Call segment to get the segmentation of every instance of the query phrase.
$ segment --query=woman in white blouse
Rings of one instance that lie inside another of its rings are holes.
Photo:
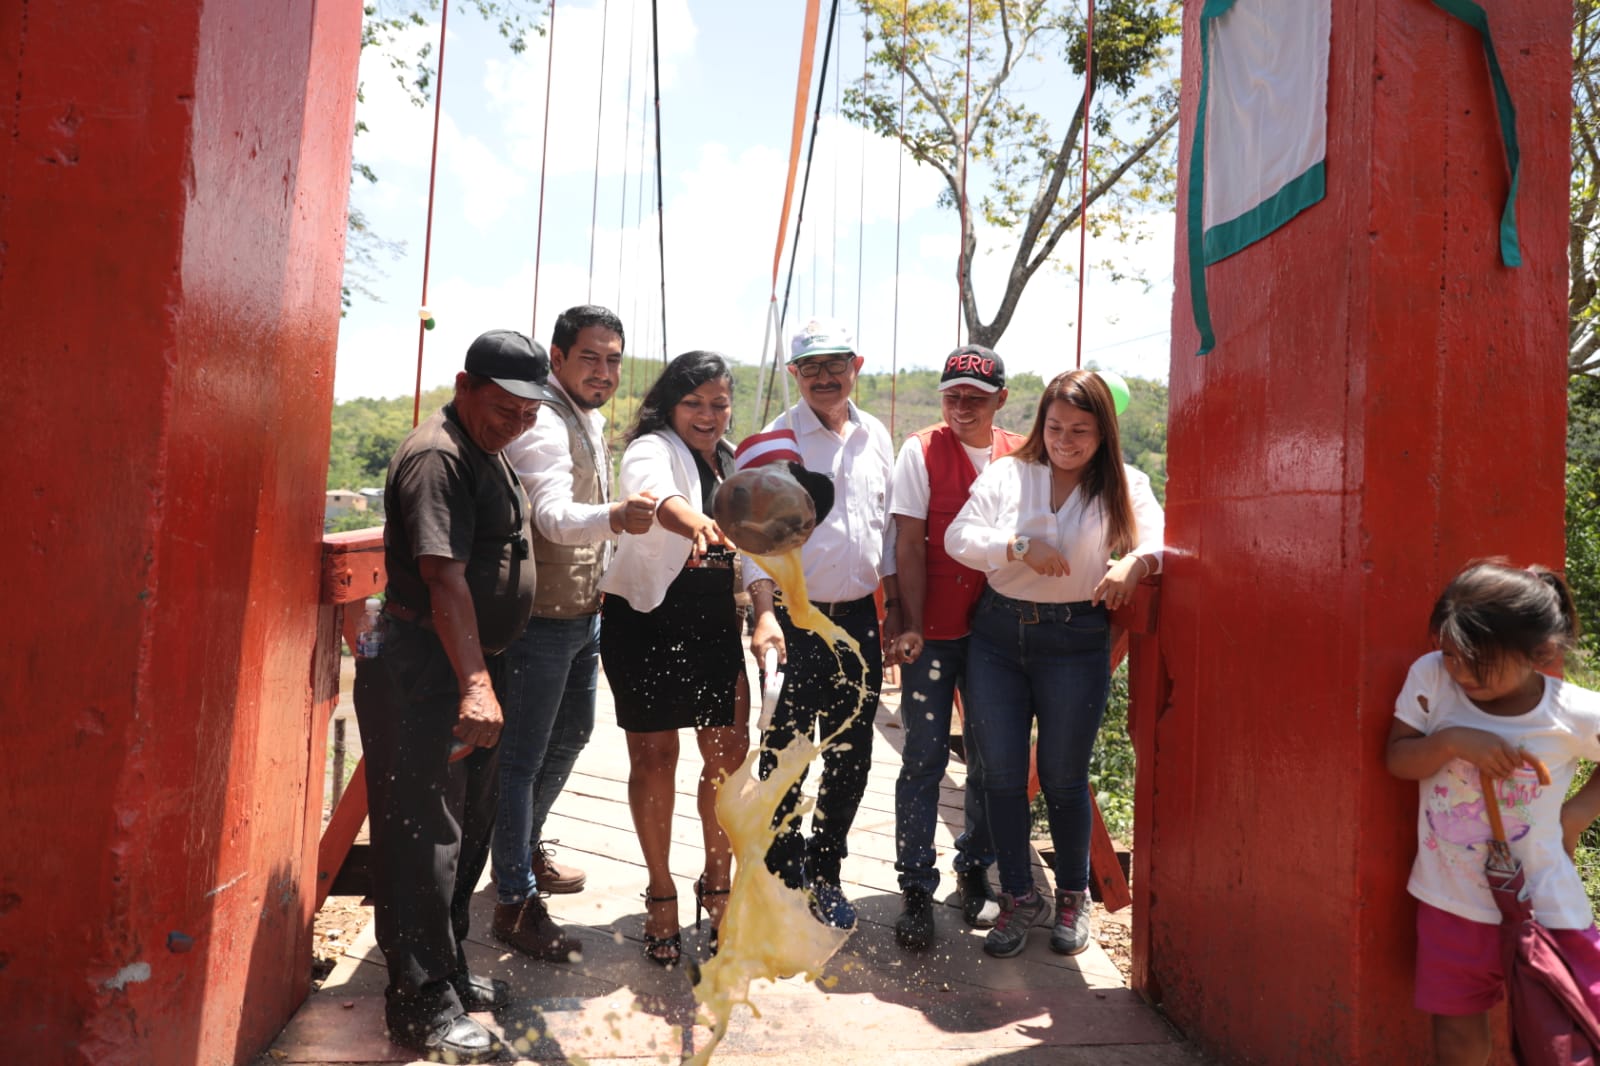
[[[618,724],[625,730],[630,761],[629,802],[648,873],[645,956],[670,969],[681,957],[676,889],[669,868],[675,773],[681,728],[694,728],[703,762],[697,797],[706,856],[704,872],[695,885],[698,918],[702,905],[713,919],[712,951],[731,880],[731,845],[714,815],[717,782],[737,769],[748,751],[748,698],[737,698],[745,673],[734,593],[734,555],[710,514],[715,488],[734,470],[732,448],[725,439],[731,415],[731,369],[724,356],[699,350],[673,359],[645,396],[622,459],[620,481],[622,494],[647,493],[657,501],[656,524],[646,534],[624,538],[600,585],[602,592],[601,658],[614,698]]]
[[[969,647],[967,721],[985,767],[985,792],[1001,881],[1002,914],[984,942],[987,954],[1010,958],[1024,949],[1029,928],[1046,920],[1051,907],[1033,882],[1030,864],[1029,747],[1031,727],[1037,722],[1037,766],[1055,852],[1056,914],[1050,945],[1058,953],[1077,954],[1089,940],[1088,849],[1090,832],[1089,761],[1109,691],[1110,609],[1128,603],[1139,580],[1160,569],[1164,518],[1144,473],[1123,464],[1112,395],[1097,374],[1077,369],[1058,376],[1045,388],[1030,434],[1014,452],[991,463],[974,482],[969,500],[946,532],[946,549],[953,558],[989,576],[973,621]]]

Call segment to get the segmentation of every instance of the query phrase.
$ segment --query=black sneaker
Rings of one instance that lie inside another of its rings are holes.
[[[903,910],[894,927],[896,938],[900,946],[908,950],[921,951],[930,946],[935,936],[935,923],[931,893],[917,886],[905,890]]]
[[[968,927],[988,929],[994,926],[1000,912],[1000,906],[990,886],[987,869],[983,867],[973,867],[956,872],[959,893],[962,901],[962,913]]]

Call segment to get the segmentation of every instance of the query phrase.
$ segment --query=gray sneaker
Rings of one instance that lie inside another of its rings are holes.
[[[1049,904],[1036,889],[1024,897],[1016,898],[1004,893],[1000,897],[1000,913],[994,926],[985,937],[984,952],[994,957],[1007,958],[1020,954],[1024,950],[1029,929],[1045,920],[1049,913]]]
[[[1091,937],[1090,910],[1092,905],[1085,891],[1067,891],[1058,889],[1056,895],[1056,917],[1050,940],[1050,949],[1058,954],[1073,955],[1081,953],[1087,948]]]

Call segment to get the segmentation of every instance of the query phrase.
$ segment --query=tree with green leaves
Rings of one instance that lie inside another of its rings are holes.
[[[945,182],[940,202],[973,219],[967,172],[972,171],[982,220],[1015,244],[1004,290],[991,316],[985,321],[972,286],[972,263],[979,247],[974,225],[967,224],[960,259],[962,315],[972,342],[994,347],[1006,331],[1028,282],[1052,259],[1062,238],[1080,226],[1086,205],[1091,234],[1112,233],[1125,243],[1140,239],[1137,216],[1144,207],[1169,205],[1174,197],[1178,90],[1172,55],[1181,30],[1181,4],[1175,0],[1100,0],[1094,6],[1092,86],[1086,78],[1089,30],[1078,5],[1042,0],[917,0],[862,0],[876,42],[867,76],[847,93],[846,114],[881,135],[897,139],[916,162],[933,168]],[[1063,125],[1032,100],[1042,94],[1030,83],[1058,76],[1063,65],[1082,80],[1071,116]],[[1084,204],[1079,183],[1084,122],[1090,123],[1089,190]],[[902,71],[907,90],[902,121],[900,90]]]

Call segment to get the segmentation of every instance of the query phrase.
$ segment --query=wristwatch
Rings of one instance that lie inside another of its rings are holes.
[[[1024,535],[1019,534],[1014,536],[1010,544],[1010,548],[1015,559],[1020,560],[1026,556],[1030,546],[1030,538]]]

